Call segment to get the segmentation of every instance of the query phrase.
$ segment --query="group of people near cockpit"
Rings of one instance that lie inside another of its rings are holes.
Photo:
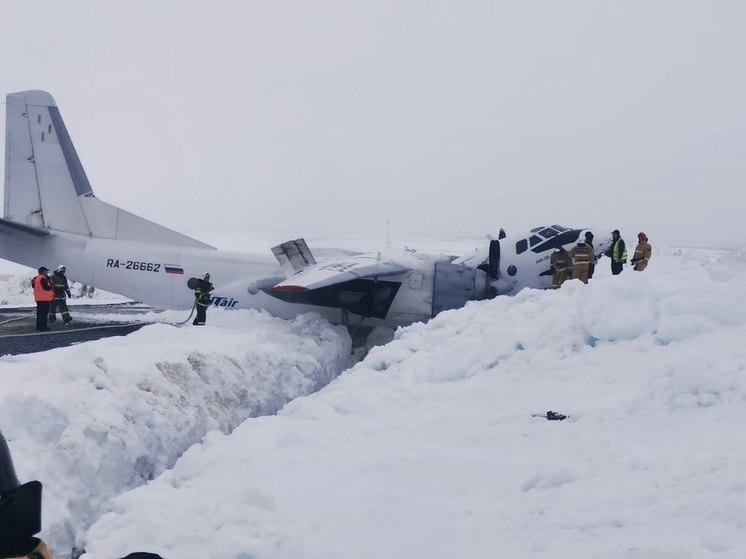
[[[597,259],[593,243],[594,237],[589,230],[583,239],[569,251],[562,246],[550,256],[550,263],[553,280],[552,288],[558,290],[567,279],[578,279],[586,284],[593,276]],[[619,230],[614,230],[612,234],[612,241],[611,246],[603,255],[610,257],[612,274],[617,275],[622,272],[628,259],[628,252],[624,241],[621,237]],[[635,271],[643,271],[647,266],[652,255],[652,248],[645,233],[641,232],[638,235],[638,243],[630,263]]]

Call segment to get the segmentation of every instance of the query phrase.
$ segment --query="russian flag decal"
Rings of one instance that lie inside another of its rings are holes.
[[[164,264],[164,268],[166,273],[172,274],[183,275],[184,273],[183,269],[180,266],[171,264]]]

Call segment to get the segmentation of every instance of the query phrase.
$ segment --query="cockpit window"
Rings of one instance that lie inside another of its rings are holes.
[[[559,233],[553,229],[549,228],[545,228],[538,234],[547,239],[557,235]]]
[[[528,242],[526,239],[522,239],[516,243],[516,254],[520,254],[524,252],[528,249]]]
[[[531,229],[530,233],[535,233],[539,231],[545,227],[543,226],[539,226],[541,227],[538,227]]]
[[[552,225],[553,228],[560,232],[567,231],[568,229],[568,228],[558,225]]]
[[[542,242],[542,239],[539,237],[535,235],[532,235],[530,238],[530,246],[533,247]]]

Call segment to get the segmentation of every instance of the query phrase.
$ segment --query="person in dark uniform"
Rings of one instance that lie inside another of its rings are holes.
[[[71,294],[66,276],[66,267],[63,265],[59,265],[56,271],[53,273],[52,280],[54,288],[54,299],[51,304],[49,312],[49,322],[56,322],[56,315],[58,309],[65,324],[69,323],[72,319],[66,303],[66,298],[71,296]]]
[[[584,234],[585,238],[585,242],[595,253],[595,249],[593,244],[594,236],[592,232],[588,231]],[[595,261],[593,261],[589,264],[588,273],[588,277],[590,280],[593,276],[595,269]]]
[[[48,275],[48,269],[43,266],[38,269],[38,275],[34,277],[31,283],[34,293],[34,298],[37,306],[36,321],[36,331],[45,331],[49,330],[48,323],[48,317],[51,303],[54,299],[54,289],[53,284]]]
[[[206,322],[206,308],[210,305],[211,299],[210,293],[214,290],[214,287],[210,281],[210,274],[207,272],[194,290],[195,300],[197,315],[193,322],[193,325],[204,325]]]

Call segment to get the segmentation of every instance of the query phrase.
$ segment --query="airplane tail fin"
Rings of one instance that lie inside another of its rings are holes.
[[[6,113],[4,219],[23,225],[85,236],[207,248],[213,248],[206,244],[176,232],[97,199],[86,174],[55,102],[49,93],[42,91],[26,91],[7,95]]]

